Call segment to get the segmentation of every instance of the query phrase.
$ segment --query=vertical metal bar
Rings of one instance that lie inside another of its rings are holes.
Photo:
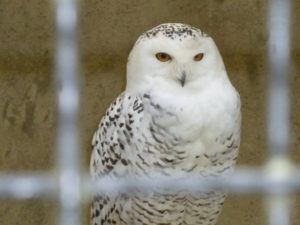
[[[290,102],[289,98],[290,82],[290,34],[291,0],[269,0],[268,25],[269,40],[268,45],[269,71],[268,115],[268,145],[270,152],[270,159],[267,165],[267,172],[270,178],[276,180],[285,182],[291,175],[292,167],[290,162],[288,159],[289,141],[290,123],[289,119],[290,113]],[[287,191],[278,190],[270,194],[268,199],[269,225],[290,225],[291,203],[291,197]]]
[[[291,206],[291,200],[289,196],[284,194],[282,195],[278,194],[276,195],[270,195],[269,199],[268,200],[269,216],[268,220],[270,225],[289,225],[291,221],[290,222]]]
[[[79,115],[79,85],[78,62],[77,35],[77,24],[78,16],[76,0],[56,0],[56,7],[57,42],[56,67],[56,72],[58,100],[58,132],[57,140],[58,148],[57,157],[59,177],[59,185],[60,191],[59,195],[60,205],[60,216],[59,221],[60,225],[77,225],[81,224],[81,211],[80,206],[81,202],[80,183],[80,149],[78,125]]]
[[[269,24],[268,28],[269,38],[268,48],[269,64],[269,89],[268,98],[269,102],[268,113],[268,143],[272,155],[278,155],[285,154],[289,147],[289,133],[290,129],[289,118],[290,109],[289,92],[290,70],[290,25],[291,5],[290,0],[269,0]]]

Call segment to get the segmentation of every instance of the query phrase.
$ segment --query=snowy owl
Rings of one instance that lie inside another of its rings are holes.
[[[116,178],[145,176],[155,178],[154,174],[164,176],[186,177],[195,174],[205,177],[213,177],[230,174],[235,164],[239,149],[241,116],[239,95],[228,79],[222,58],[212,38],[200,30],[189,25],[176,23],[169,23],[160,25],[142,34],[136,42],[128,58],[127,69],[127,84],[125,89],[110,106],[101,120],[98,129],[94,134],[92,143],[93,149],[90,165],[90,171],[93,179],[100,177],[109,177]],[[212,191],[203,193],[185,194],[180,193],[164,194],[158,192],[152,193],[120,194],[116,196],[94,196],[91,212],[92,225],[214,225],[221,210],[226,194],[221,191]]]

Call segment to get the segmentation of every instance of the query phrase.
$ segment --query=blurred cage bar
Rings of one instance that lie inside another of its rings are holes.
[[[289,138],[290,134],[289,119],[290,104],[289,100],[290,82],[290,32],[291,4],[290,0],[269,0],[268,15],[268,29],[269,37],[268,48],[269,70],[268,112],[267,116],[269,159],[265,166],[260,168],[248,167],[237,167],[232,177],[211,180],[200,177],[188,177],[183,182],[174,180],[158,179],[154,181],[143,178],[136,180],[120,180],[114,181],[100,178],[96,183],[92,182],[88,174],[83,173],[80,167],[80,150],[78,117],[80,104],[80,83],[77,37],[78,15],[78,0],[56,0],[57,47],[56,52],[56,86],[58,110],[57,161],[57,169],[51,173],[44,172],[7,174],[0,174],[0,198],[5,199],[9,198],[22,199],[44,197],[57,198],[60,204],[59,225],[81,225],[81,203],[90,197],[94,192],[106,193],[114,191],[123,192],[128,192],[138,187],[146,191],[155,188],[185,189],[192,192],[214,188],[226,189],[228,192],[241,194],[250,193],[263,194],[267,196],[266,200],[269,214],[269,225],[288,225],[292,223],[290,217],[293,193],[300,189],[300,170],[289,161]]]

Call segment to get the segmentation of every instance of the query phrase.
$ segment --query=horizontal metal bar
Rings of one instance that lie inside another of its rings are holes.
[[[97,179],[97,181],[92,181],[89,175],[83,176],[81,184],[81,188],[84,199],[89,199],[94,193],[103,194],[109,194],[133,192],[137,190],[144,191],[151,191],[160,189],[165,190],[176,191],[181,190],[193,192],[204,191],[215,189],[225,190],[230,192],[239,194],[260,193],[268,193],[272,194],[276,193],[300,191],[300,170],[296,170],[288,176],[281,176],[277,177],[270,175],[268,171],[254,167],[238,167],[232,176],[225,178],[204,178],[201,176],[193,176],[177,179],[170,177],[166,177],[152,176],[152,178],[127,178],[113,179],[106,177]],[[22,199],[54,196],[58,195],[59,187],[58,179],[50,174],[45,173],[19,174],[0,174],[0,198],[13,198]]]
[[[279,177],[270,176],[265,171],[254,168],[239,168],[232,176],[225,178],[204,178],[201,176],[191,176],[179,179],[174,179],[170,177],[158,177],[151,176],[152,178],[127,179],[123,178],[118,180],[109,178],[96,179],[93,192],[97,192],[99,194],[109,194],[135,192],[138,188],[139,191],[151,191],[159,189],[171,191],[177,191],[182,190],[192,192],[205,191],[209,191],[213,189],[224,190],[234,193],[242,194],[257,193],[280,193],[284,191],[293,191],[300,190],[300,171],[295,172],[293,176],[278,178]],[[87,185],[90,182],[86,182]]]
[[[43,197],[54,197],[57,192],[56,184],[52,176],[46,173],[21,173],[13,174],[0,174],[0,198],[6,198],[25,199]]]

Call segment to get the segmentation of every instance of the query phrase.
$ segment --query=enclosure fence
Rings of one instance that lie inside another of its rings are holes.
[[[290,62],[291,6],[291,0],[269,0],[268,11],[268,32],[269,36],[268,45],[269,75],[267,123],[269,158],[265,166],[261,167],[237,167],[233,175],[227,178],[207,179],[200,177],[188,177],[180,182],[170,178],[151,180],[144,178],[132,180],[121,179],[114,181],[103,178],[95,182],[91,180],[89,175],[80,168],[79,116],[80,98],[80,82],[77,38],[78,14],[79,3],[75,0],[55,0],[56,11],[57,45],[55,62],[57,102],[58,112],[57,153],[57,165],[55,170],[51,172],[13,173],[0,173],[0,198],[5,199],[9,198],[22,199],[45,197],[55,198],[59,200],[60,210],[59,225],[81,225],[81,203],[87,200],[93,193],[126,192],[138,187],[143,190],[152,190],[156,188],[185,189],[192,192],[209,190],[213,188],[217,188],[240,194],[250,193],[263,194],[267,196],[268,220],[269,225],[287,225],[291,224],[292,197],[295,192],[300,189],[300,169],[289,160],[290,113],[290,100],[289,100],[291,68]]]

